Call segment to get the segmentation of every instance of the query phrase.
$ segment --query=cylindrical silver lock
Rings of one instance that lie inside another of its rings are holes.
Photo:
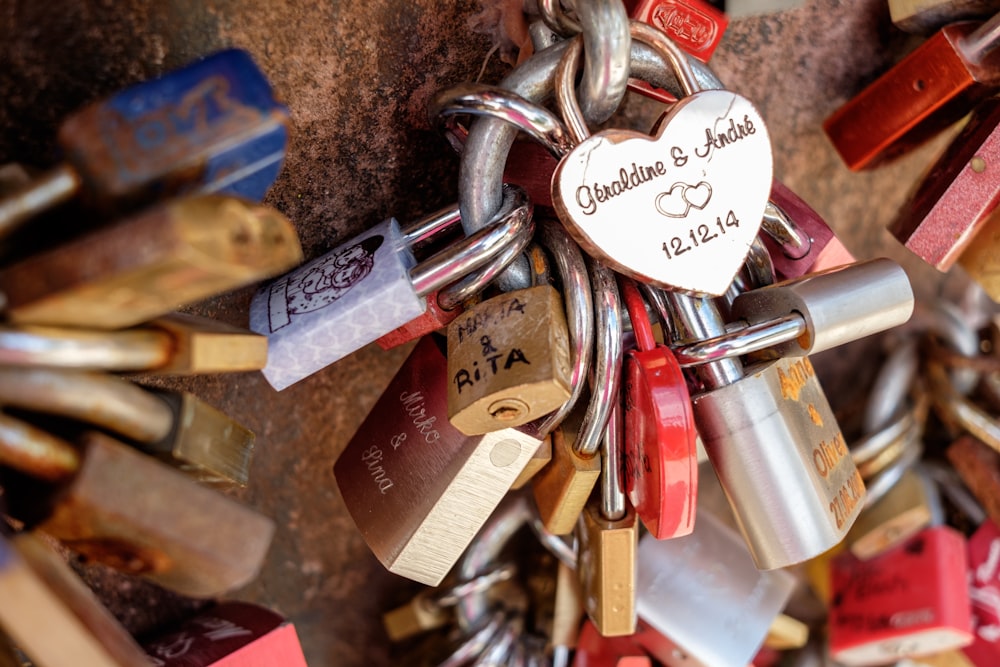
[[[898,264],[888,258],[880,258],[748,291],[737,296],[732,305],[733,318],[745,320],[753,325],[796,312],[805,320],[807,334],[773,348],[782,356],[800,356],[817,353],[905,323],[913,312],[914,296],[907,274]]]

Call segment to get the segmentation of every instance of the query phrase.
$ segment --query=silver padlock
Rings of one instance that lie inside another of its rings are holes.
[[[756,569],[738,535],[699,504],[695,532],[683,537],[661,541],[648,534],[639,541],[637,571],[637,606],[642,623],[637,640],[665,664],[675,666],[742,666],[750,663],[765,638],[772,623],[785,606],[795,585],[793,576],[782,570],[763,572]]]
[[[403,229],[393,217],[370,229],[332,251],[309,262],[259,290],[250,305],[250,329],[268,336],[269,352],[267,365],[261,372],[277,391],[288,387],[423,314],[427,310],[426,295],[455,281],[459,276],[489,264],[512,244],[527,245],[533,230],[531,203],[521,189],[508,185],[504,205],[490,226],[418,264],[410,246],[460,221],[457,208],[440,211]]]
[[[762,569],[782,568],[817,556],[840,542],[862,509],[865,493],[864,484],[852,460],[840,428],[808,358],[782,359],[745,370],[738,359],[724,359],[699,366],[697,371],[705,390],[692,398],[695,419],[707,454],[720,480],[757,566]],[[711,338],[725,331],[714,302],[666,292],[678,330],[674,334],[684,340]]]

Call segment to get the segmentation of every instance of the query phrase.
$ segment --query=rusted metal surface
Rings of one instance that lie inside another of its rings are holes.
[[[307,258],[314,257],[392,214],[405,221],[456,200],[457,158],[426,120],[426,104],[438,89],[475,78],[488,58],[485,82],[496,82],[501,69],[490,34],[473,32],[470,26],[497,27],[502,3],[372,0],[365,3],[208,0],[204,2],[9,0],[0,7],[0,163],[12,160],[43,167],[56,163],[55,133],[60,120],[86,103],[230,45],[248,49],[292,112],[292,131],[285,168],[266,200],[296,223]],[[237,596],[274,608],[295,623],[311,667],[390,665],[389,646],[378,618],[416,589],[411,583],[387,573],[369,551],[347,513],[332,476],[332,465],[411,347],[383,351],[373,345],[283,392],[275,393],[257,372],[169,380],[192,391],[258,433],[250,486],[236,496],[277,521],[277,532],[261,574]],[[901,56],[912,40],[893,29],[882,0],[814,0],[795,10],[733,21],[711,62],[723,80],[759,107],[774,141],[775,175],[820,213],[858,260],[887,255],[906,267],[919,298],[935,293],[943,278],[899,245],[884,228],[941,144],[936,142],[886,167],[860,174],[848,172],[820,129],[823,119]],[[149,629],[163,615],[178,614],[185,602],[136,580],[116,578],[97,568],[86,576],[132,629]],[[817,355],[813,361],[835,408],[852,400],[877,364],[854,364],[860,356],[879,352],[874,341],[862,341]],[[194,311],[244,327],[252,287],[199,304]],[[630,95],[623,116],[632,127],[647,128],[663,109],[658,103]]]

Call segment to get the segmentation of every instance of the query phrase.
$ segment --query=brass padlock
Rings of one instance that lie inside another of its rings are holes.
[[[60,667],[66,665],[77,667],[132,667],[149,664],[149,658],[128,633],[62,559],[36,536],[24,532],[9,539],[0,534],[0,619],[0,626],[38,667]],[[0,636],[0,654],[4,640]],[[0,664],[4,664],[4,657],[0,655]],[[21,661],[13,661],[13,665],[19,666]]]
[[[541,285],[499,295],[468,309],[448,326],[448,418],[454,426],[467,435],[476,435],[528,423],[558,408],[570,398],[570,379],[571,369],[568,332],[560,294],[551,285]]]
[[[176,199],[0,270],[0,289],[7,297],[7,316],[12,323],[109,329],[133,326],[204,298],[272,276],[298,263],[303,256],[294,227],[285,217],[271,208],[220,195],[202,195]]]
[[[58,415],[95,425],[125,437],[141,449],[155,455],[201,481],[245,486],[248,482],[255,437],[251,431],[190,393],[155,388],[148,391],[124,379],[98,372],[36,368],[10,368],[0,366],[0,403],[36,412]]]
[[[261,567],[276,526],[270,519],[213,490],[204,487],[150,457],[97,432],[86,432],[79,440],[82,461],[75,477],[55,487],[12,475],[3,478],[11,516],[54,537],[84,557],[151,580],[180,593],[196,597],[217,596],[249,582]]]
[[[628,504],[621,475],[623,455],[621,406],[615,405],[604,436],[600,492],[587,505],[580,519],[578,570],[584,594],[585,610],[600,634],[604,636],[623,636],[635,633],[637,621],[636,584],[636,566],[639,526],[634,509]]]

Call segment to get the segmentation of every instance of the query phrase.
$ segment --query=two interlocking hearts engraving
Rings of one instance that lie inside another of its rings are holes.
[[[770,140],[764,121],[750,101],[728,90],[707,90],[683,98],[666,114],[655,137],[628,130],[605,130],[584,140],[559,163],[552,181],[553,205],[568,231],[585,250],[619,272],[664,288],[705,295],[722,295],[742,265],[759,230],[771,186],[773,165]]]

